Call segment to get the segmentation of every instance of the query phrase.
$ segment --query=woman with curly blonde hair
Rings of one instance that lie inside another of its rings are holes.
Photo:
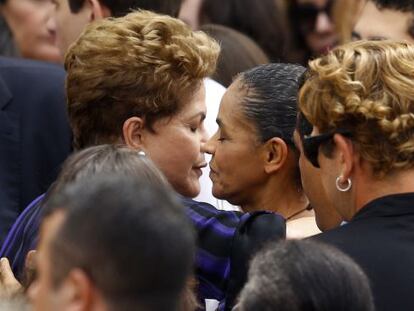
[[[335,245],[354,259],[367,274],[371,282],[377,310],[414,310],[412,295],[414,288],[414,208],[414,45],[389,41],[361,41],[338,47],[327,55],[311,62],[307,79],[300,90],[299,101],[301,116],[300,121],[308,131],[302,131],[300,140],[302,176],[307,174],[305,162],[310,162],[315,167],[319,168],[322,187],[333,206],[348,223],[340,227],[316,236],[318,240]]]

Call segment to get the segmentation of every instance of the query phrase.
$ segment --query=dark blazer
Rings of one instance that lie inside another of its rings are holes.
[[[348,224],[313,237],[315,239],[335,246],[353,258],[366,273],[370,280],[376,306],[376,310],[383,311],[410,311],[414,310],[414,193],[392,195],[377,199],[371,202],[358,212]]]
[[[62,68],[49,64],[19,59],[11,59],[0,57],[0,244],[14,221],[27,204],[44,192],[55,178],[62,162],[71,151],[71,134],[67,118],[64,91],[65,72]]]

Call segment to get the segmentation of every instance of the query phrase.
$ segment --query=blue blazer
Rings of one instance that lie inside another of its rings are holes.
[[[0,245],[17,216],[33,199],[45,192],[56,177],[61,164],[71,151],[71,133],[67,117],[64,90],[65,73],[63,69],[54,65],[32,61],[0,57]]]

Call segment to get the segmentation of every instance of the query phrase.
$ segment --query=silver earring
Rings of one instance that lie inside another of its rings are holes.
[[[140,151],[137,153],[141,156],[145,156],[144,157],[146,156],[145,152],[141,150],[142,151]]]
[[[338,176],[336,179],[336,187],[338,191],[342,192],[346,192],[350,190],[352,186],[352,182],[350,178],[349,178],[346,180],[347,184],[345,187],[342,187],[341,184],[341,180],[342,176]]]

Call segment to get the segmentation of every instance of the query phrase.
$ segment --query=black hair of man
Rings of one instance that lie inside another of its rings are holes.
[[[387,9],[400,11],[405,12],[413,11],[414,13],[414,1],[410,0],[370,0],[370,1],[374,2],[377,7],[381,9]]]
[[[187,280],[192,270],[195,248],[195,237],[193,228],[185,214],[184,209],[178,202],[175,195],[162,184],[149,183],[144,180],[115,174],[98,174],[90,179],[83,179],[68,186],[52,196],[48,202],[44,214],[46,218],[57,211],[64,211],[64,219],[50,245],[51,269],[53,285],[57,288],[73,268],[82,269],[90,278],[109,306],[109,310],[120,310],[165,311],[176,310]]]
[[[113,17],[120,17],[124,16],[129,13],[133,10],[148,10],[160,14],[165,14],[173,17],[177,17],[182,4],[182,0],[99,0],[102,4],[109,9]],[[73,14],[78,13],[83,6],[86,0],[68,0],[70,9]]]
[[[373,300],[368,279],[357,264],[348,256],[331,246],[307,240],[291,240],[277,243],[273,243],[256,255],[251,264],[249,272],[249,279],[240,296],[239,304],[235,310],[240,311],[265,311],[269,310],[288,311],[316,310],[323,311],[374,311]]]

